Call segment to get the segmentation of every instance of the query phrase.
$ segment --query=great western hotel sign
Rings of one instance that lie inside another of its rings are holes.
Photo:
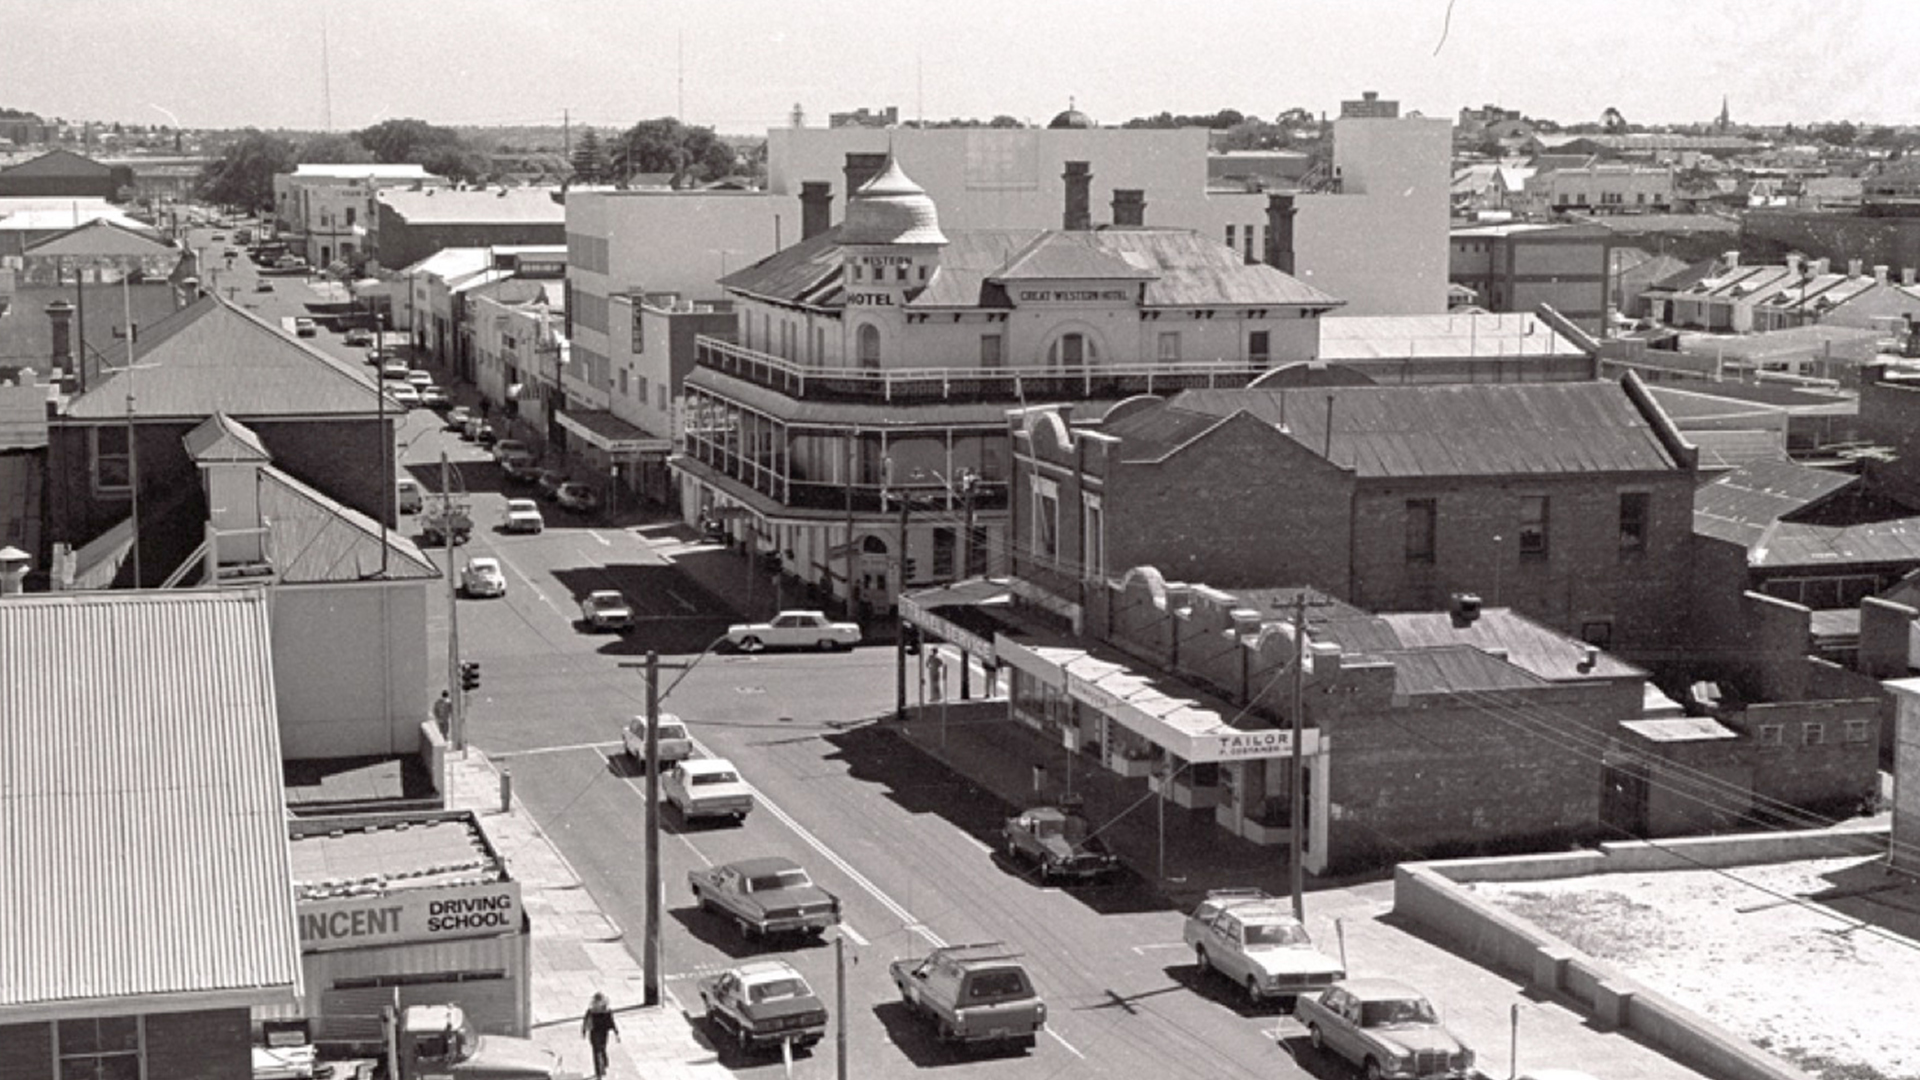
[[[310,952],[516,933],[522,925],[520,883],[510,881],[448,888],[400,889],[378,895],[299,902],[297,909],[302,951]]]
[[[1079,289],[1020,289],[1015,291],[1015,300],[1021,304],[1069,304],[1115,302],[1125,302],[1131,299],[1133,294],[1128,289],[1103,288],[1099,289],[1083,288]]]

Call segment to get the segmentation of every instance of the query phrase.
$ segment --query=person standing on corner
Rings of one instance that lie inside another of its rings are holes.
[[[604,1080],[608,1064],[607,1043],[609,1033],[618,1038],[619,1033],[613,1012],[604,993],[596,991],[583,1018],[581,1034],[589,1040],[592,1050],[596,1080]]]
[[[453,710],[453,704],[451,700],[449,691],[443,690],[439,698],[432,704],[432,716],[444,734],[448,732]]]

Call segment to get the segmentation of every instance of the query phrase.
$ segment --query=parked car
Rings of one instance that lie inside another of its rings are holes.
[[[940,1041],[972,1044],[1009,1043],[1031,1049],[1045,1025],[1046,1006],[1035,990],[1019,954],[998,941],[941,947],[924,957],[896,960],[890,964],[890,975],[908,1010],[934,1025]]]
[[[297,337],[313,337],[317,335],[318,329],[317,325],[311,318],[303,317],[296,317],[294,321]]]
[[[590,631],[612,631],[622,633],[630,632],[634,626],[634,615],[630,605],[620,592],[612,590],[596,590],[581,599],[579,603],[583,623]],[[515,502],[531,502],[531,500],[511,500]]]
[[[492,456],[496,462],[503,462],[512,457],[516,457],[530,460],[534,457],[532,449],[519,439],[498,439],[494,444],[492,450]]]
[[[780,612],[771,622],[736,624],[729,627],[726,637],[730,644],[744,652],[757,652],[766,647],[817,648],[823,650],[851,648],[861,640],[861,629],[856,623],[831,621],[820,611],[791,610]]]
[[[417,389],[409,384],[388,382],[385,386],[386,393],[392,400],[409,409],[419,407],[423,402]]]
[[[477,557],[469,560],[462,572],[460,583],[461,592],[469,598],[498,597],[505,595],[507,584],[500,562],[493,557]]]
[[[656,752],[658,760],[664,763],[678,762],[692,757],[694,749],[690,735],[679,717],[671,713],[660,713]],[[645,765],[648,720],[644,715],[636,715],[622,728],[623,749],[635,764]]]
[[[430,383],[418,389],[423,404],[430,408],[438,410],[448,408],[451,404],[451,399],[444,389],[434,384]]]
[[[561,485],[556,493],[555,500],[560,508],[577,513],[591,513],[597,510],[601,504],[598,491],[590,485],[582,482],[568,482]]]
[[[498,434],[484,419],[475,418],[470,421],[473,433],[471,438],[480,445],[489,447],[495,444],[498,438]]]
[[[662,777],[663,797],[678,810],[684,821],[705,817],[730,817],[741,823],[753,807],[753,794],[729,760],[714,758],[689,758],[678,763]]]
[[[544,528],[544,520],[536,503],[530,499],[515,498],[507,500],[502,523],[503,532],[540,534]]]
[[[427,371],[414,369],[410,369],[404,379],[410,384],[414,386],[417,391],[434,384],[433,376]]]
[[[1213,971],[1244,991],[1254,1002],[1318,992],[1346,977],[1343,964],[1316,949],[1303,925],[1293,917],[1289,901],[1254,888],[1212,889],[1184,922],[1183,939],[1194,952],[1201,973]]]
[[[721,1038],[730,1039],[743,1052],[790,1041],[797,1050],[810,1047],[823,1039],[827,1024],[827,1008],[799,972],[785,961],[771,960],[746,964],[701,980],[698,986],[707,1019]]]
[[[347,330],[343,337],[343,343],[350,347],[364,347],[371,346],[374,340],[372,333],[369,329],[362,327],[355,327]]]
[[[1006,856],[1010,861],[1032,863],[1036,868],[1040,881],[1044,884],[1055,878],[1092,879],[1112,874],[1120,868],[1119,860],[1093,831],[1087,819],[1073,806],[1044,806],[1030,809],[1005,821],[1002,832]]]
[[[383,380],[408,382],[412,370],[405,360],[400,359],[388,358],[381,364],[380,375]]]
[[[567,482],[566,474],[560,470],[550,469],[543,469],[538,472],[535,478],[536,485],[539,496],[549,501],[553,501],[556,497],[561,486]]]
[[[805,869],[785,857],[766,856],[689,871],[689,882],[695,901],[703,912],[715,912],[731,919],[748,939],[779,933],[798,933],[816,936],[840,922],[840,900],[813,882]]]
[[[536,461],[530,456],[510,456],[501,461],[500,466],[503,478],[521,484],[535,483],[541,471]]]
[[[256,293],[272,293],[274,289],[273,283],[269,280],[257,280],[253,290]]]
[[[446,430],[464,433],[467,422],[470,416],[469,410],[464,406],[454,406],[445,414],[444,423]]]
[[[395,483],[396,501],[398,512],[403,514],[418,513],[424,506],[424,489],[418,481],[409,477],[397,477]]]
[[[1368,1080],[1428,1080],[1432,1078],[1463,1080],[1473,1074],[1474,1053],[1444,1027],[1430,1002],[1418,991],[1393,979],[1371,978],[1340,981],[1315,996],[1301,996],[1296,1001],[1295,1018],[1306,1026],[1310,1044],[1317,1050],[1329,1051],[1363,1070]]]

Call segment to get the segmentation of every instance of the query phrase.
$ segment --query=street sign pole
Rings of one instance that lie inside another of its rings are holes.
[[[645,751],[647,776],[646,789],[646,822],[644,854],[647,903],[643,962],[644,970],[643,1003],[649,1007],[659,1006],[662,998],[661,953],[661,902],[663,898],[659,859],[660,833],[658,732],[659,714],[658,653],[650,650],[645,659],[647,733]]]

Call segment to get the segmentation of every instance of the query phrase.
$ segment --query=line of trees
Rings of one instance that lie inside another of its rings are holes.
[[[628,130],[603,140],[591,127],[582,134],[573,150],[571,161],[575,181],[590,183],[623,183],[638,174],[671,174],[682,183],[701,183],[732,175],[739,167],[739,156],[733,147],[719,138],[710,127],[685,125],[672,116],[638,122]]]
[[[298,141],[249,128],[202,170],[198,186],[201,197],[211,202],[262,211],[272,209],[274,174],[291,172],[298,164],[421,164],[428,172],[462,182],[483,182],[491,177],[492,163],[485,151],[455,130],[414,119],[394,119],[346,134],[324,133]]]

